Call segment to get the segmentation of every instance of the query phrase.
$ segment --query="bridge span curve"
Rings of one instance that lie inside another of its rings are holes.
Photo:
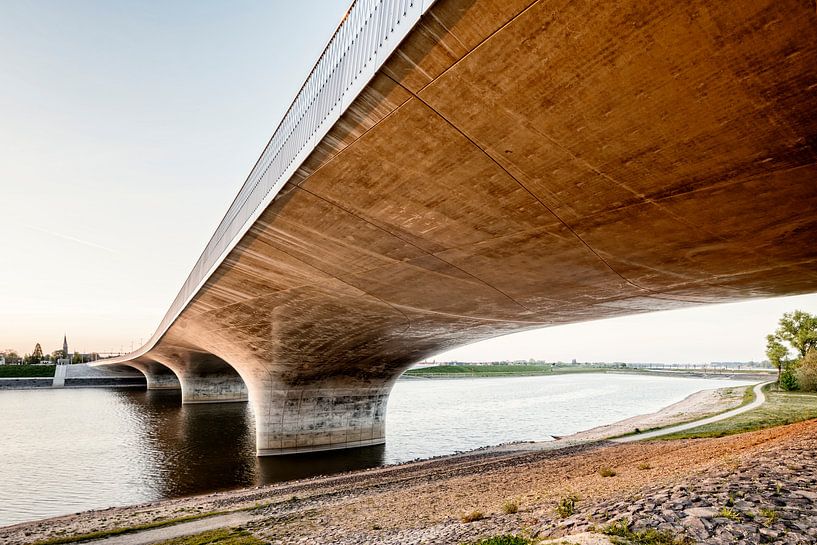
[[[527,329],[685,306],[817,291],[817,42],[811,39],[817,20],[813,6],[793,0],[698,2],[557,3],[543,0],[357,0],[338,29],[151,340],[135,352],[98,363],[132,365],[147,375],[149,387],[182,387],[183,403],[250,400],[255,414],[259,455],[362,446],[384,442],[387,394],[402,371],[423,358],[463,344]]]

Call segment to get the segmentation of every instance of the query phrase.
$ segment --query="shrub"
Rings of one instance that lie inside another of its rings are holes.
[[[761,508],[760,511],[760,515],[766,519],[767,525],[772,525],[777,521],[779,517],[777,512],[773,509],[767,508]]]
[[[461,515],[460,520],[465,523],[475,522],[481,520],[485,518],[484,514],[481,511],[475,510],[471,512]]]
[[[779,382],[779,385],[782,390],[788,391],[792,391],[798,388],[796,375],[789,369],[785,369],[781,374]]]
[[[558,503],[556,509],[556,513],[559,517],[563,518],[567,518],[575,513],[576,505],[578,501],[578,497],[575,495],[570,495],[561,499]]]
[[[471,544],[474,545],[532,545],[534,542],[527,538],[515,535],[500,535],[482,539]]]
[[[602,529],[602,533],[611,537],[613,543],[624,545],[690,545],[694,542],[685,536],[676,536],[672,533],[668,531],[660,531],[652,528],[636,531],[630,529],[630,524],[628,520],[620,520],[612,523]]]
[[[602,477],[612,477],[616,475],[617,473],[612,469],[608,467],[603,467],[598,470],[598,474]]]
[[[740,521],[741,517],[737,511],[731,507],[727,506],[723,506],[719,512],[719,516],[729,519],[733,521]]]
[[[811,349],[801,361],[794,373],[797,385],[802,391],[817,391],[817,350]]]
[[[518,512],[519,506],[518,502],[515,500],[507,500],[502,507],[502,511],[506,514],[514,514]]]

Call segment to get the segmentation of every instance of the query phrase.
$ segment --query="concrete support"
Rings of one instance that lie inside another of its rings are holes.
[[[168,367],[160,363],[153,361],[129,361],[127,365],[140,371],[145,376],[148,390],[176,390],[181,389],[181,385],[175,373]]]
[[[197,375],[193,373],[181,373],[180,378],[183,404],[234,402],[243,402],[248,400],[247,388],[239,375],[235,374],[217,374]]]
[[[219,357],[204,351],[199,351],[177,349],[164,353],[156,354],[155,359],[172,371],[177,376],[181,387],[183,404],[233,402],[242,402],[248,400],[248,390],[241,377],[233,367]]]
[[[377,387],[292,387],[284,389],[272,384],[267,384],[268,388],[263,390],[263,386],[256,384],[251,396],[256,422],[257,455],[264,456],[339,449],[380,444],[385,443],[385,419],[388,396],[392,385]]]
[[[147,390],[177,390],[181,389],[181,385],[176,375],[171,372],[165,374],[157,373],[145,373],[147,384]]]

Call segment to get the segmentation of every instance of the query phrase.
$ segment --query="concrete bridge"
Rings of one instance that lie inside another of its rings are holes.
[[[136,367],[146,375],[149,388],[181,388],[184,404],[250,400],[255,414],[259,456],[383,443],[386,405],[390,389],[402,371],[423,358],[463,344],[527,329],[685,306],[817,291],[817,16],[813,2],[787,0],[568,2],[509,0],[358,0],[351,8],[151,340],[136,352],[101,363]]]

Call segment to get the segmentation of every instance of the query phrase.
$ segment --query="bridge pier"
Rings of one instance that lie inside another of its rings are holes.
[[[248,401],[248,391],[240,376],[236,374],[212,374],[198,375],[194,373],[185,373],[180,376],[183,404],[238,402]]]
[[[171,352],[158,354],[154,357],[162,364],[172,370],[177,377],[180,384],[183,404],[234,402],[248,401],[248,392],[247,387],[238,372],[223,360],[212,354],[204,352],[185,350],[175,350]]]
[[[266,380],[261,384],[251,384],[251,400],[254,410],[256,425],[257,455],[266,456],[339,449],[381,444],[385,442],[385,419],[388,397],[392,384],[385,386],[326,386],[284,387]]]
[[[148,390],[177,390],[182,387],[175,373],[168,367],[158,362],[130,361],[125,364],[138,370],[145,376]]]

